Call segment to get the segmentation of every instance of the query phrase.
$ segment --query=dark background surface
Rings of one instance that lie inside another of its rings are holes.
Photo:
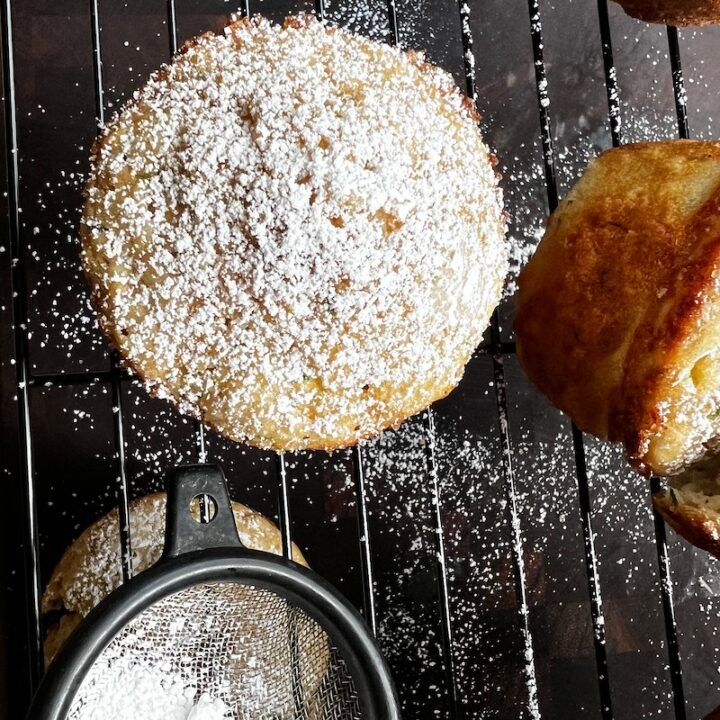
[[[513,576],[511,535],[490,357],[474,357],[458,390],[435,406],[443,528],[446,534],[454,660],[461,718],[600,718],[600,705],[574,463],[568,422],[531,389],[511,355],[505,363],[533,658],[521,630],[521,602]],[[27,289],[29,362],[32,372],[88,372],[109,369],[108,349],[87,307],[87,291],[79,269],[77,234],[82,182],[95,129],[95,94],[89,3],[84,0],[25,0],[13,3],[23,261]],[[380,643],[393,668],[406,718],[449,717],[449,697],[444,675],[432,488],[427,472],[422,423],[414,419],[363,448],[369,489],[370,531]],[[629,471],[617,449],[586,438],[614,718],[674,718],[653,526],[647,484]],[[522,0],[470,1],[477,66],[477,88],[486,136],[499,159],[510,220],[513,267],[501,313],[504,337],[511,340],[514,278],[539,238],[547,213],[528,7]],[[30,395],[43,584],[63,551],[85,526],[114,506],[116,482],[110,387],[100,384],[31,388]],[[591,156],[611,145],[597,10],[592,0],[541,2],[555,158],[561,193],[566,191]],[[21,718],[29,694],[22,542],[24,521],[18,451],[8,234],[5,227],[0,242],[0,389],[3,576],[0,635],[0,717]],[[312,566],[362,607],[362,583],[356,503],[349,452],[330,455],[302,453],[288,457],[293,536]],[[698,718],[720,703],[719,593],[718,563],[669,535],[688,718]],[[677,136],[666,29],[633,20],[609,3],[624,135],[627,141]],[[100,1],[106,112],[115,111],[169,54],[166,2],[158,0]],[[123,385],[129,481],[133,498],[160,487],[167,468],[197,458],[193,425],[130,378]],[[720,120],[720,28],[680,32],[692,135],[716,137]],[[458,5],[450,0],[398,1],[397,10],[403,46],[427,49],[429,58],[464,81]],[[208,432],[209,458],[225,468],[233,497],[277,520],[277,482],[274,456],[229,442]],[[385,0],[336,1],[326,5],[329,21],[389,42],[390,28]],[[221,0],[177,0],[179,38],[221,27],[235,5]],[[313,10],[313,3],[253,0],[251,10],[280,20],[289,11]],[[533,708],[534,685],[527,680],[529,665],[536,675],[538,708]]]

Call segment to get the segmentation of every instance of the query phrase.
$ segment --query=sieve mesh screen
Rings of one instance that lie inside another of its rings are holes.
[[[362,720],[356,689],[346,663],[321,626],[301,609],[273,590],[234,582],[219,582],[193,586],[160,600],[133,618],[110,642],[85,677],[71,705],[67,720],[125,719],[214,720]]]

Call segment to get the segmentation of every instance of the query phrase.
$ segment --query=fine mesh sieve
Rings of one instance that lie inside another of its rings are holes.
[[[400,716],[389,672],[362,619],[335,590],[315,574],[284,558],[243,548],[239,541],[221,469],[203,465],[177,469],[169,481],[166,538],[164,556],[156,565],[122,586],[95,609],[76,631],[50,667],[31,708],[29,718],[48,720],[147,720],[251,720],[394,720]],[[207,495],[216,512],[208,523],[197,523],[190,511],[194,497]]]

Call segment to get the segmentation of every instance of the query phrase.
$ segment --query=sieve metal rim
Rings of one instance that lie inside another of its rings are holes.
[[[315,573],[288,559],[268,553],[247,549],[218,529],[231,513],[224,477],[218,466],[184,466],[175,470],[169,486],[168,523],[166,550],[160,561],[113,592],[88,614],[57,655],[41,682],[27,716],[27,720],[66,720],[72,702],[87,672],[118,632],[137,615],[162,599],[193,586],[210,582],[237,582],[272,591],[287,598],[310,616],[324,629],[345,660],[354,682],[364,720],[400,720],[399,705],[389,669],[362,617],[332,585]],[[201,549],[188,550],[187,538],[178,544],[178,530],[183,528],[171,511],[178,498],[172,490],[182,487],[183,479],[194,479],[184,494],[192,496],[199,487],[217,499],[216,526],[213,521],[205,528],[214,527],[215,533],[207,542],[218,543],[218,536],[225,539],[225,547],[210,547],[200,541]]]

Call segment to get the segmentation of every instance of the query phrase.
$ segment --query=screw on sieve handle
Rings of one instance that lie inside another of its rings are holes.
[[[204,464],[179,467],[170,472],[167,483],[167,512],[164,557],[174,557],[190,552],[220,547],[242,547],[237,530],[224,475],[220,466]],[[190,508],[192,501],[199,495],[207,495],[214,503],[216,512],[208,523],[200,523],[192,516]]]

